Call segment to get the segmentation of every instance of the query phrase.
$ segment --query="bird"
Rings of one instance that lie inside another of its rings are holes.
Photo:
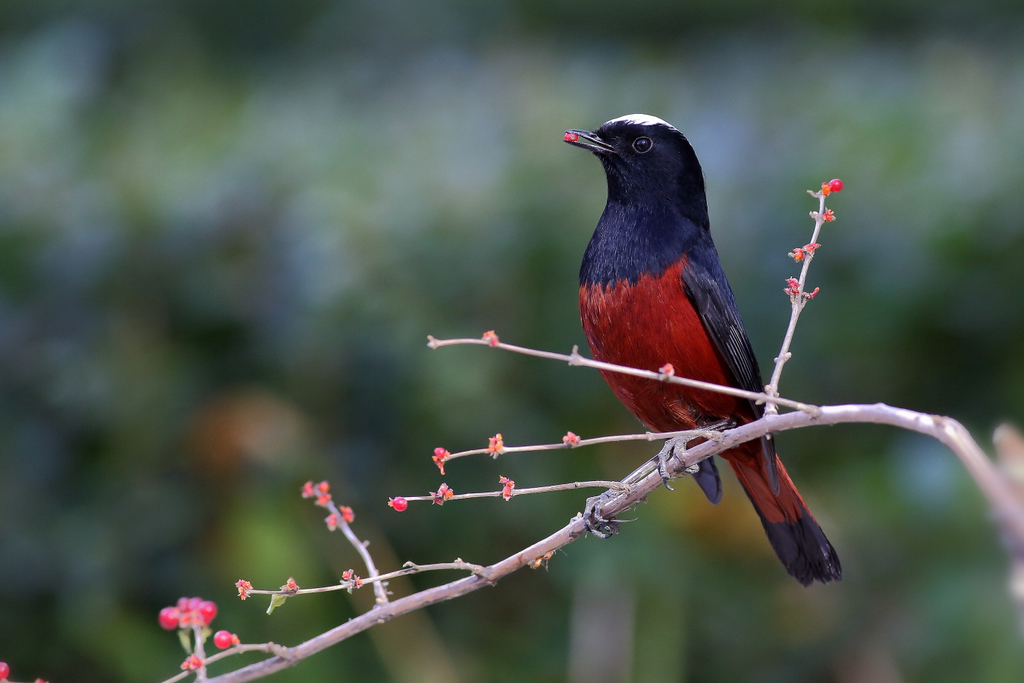
[[[609,120],[594,131],[566,129],[564,141],[593,153],[600,161],[607,177],[607,202],[585,251],[580,270],[579,306],[583,330],[595,360],[658,372],[669,363],[675,375],[756,392],[764,390],[760,370],[711,235],[704,174],[692,145],[676,127],[653,115],[633,114]],[[773,438],[765,437],[722,452],[756,510],[772,548],[789,574],[804,585],[841,580],[842,570],[838,555],[810,511],[777,455]],[[660,432],[747,424],[763,416],[764,406],[744,398],[603,370],[602,375],[617,398],[647,427]],[[701,461],[692,476],[712,504],[718,504],[722,494],[721,481],[713,457]]]

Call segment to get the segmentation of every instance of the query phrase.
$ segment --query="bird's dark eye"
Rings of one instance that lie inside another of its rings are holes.
[[[633,149],[637,152],[642,154],[648,152],[653,146],[653,141],[648,137],[638,137],[633,143]]]

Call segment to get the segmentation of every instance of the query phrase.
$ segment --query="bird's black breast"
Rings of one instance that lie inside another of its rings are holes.
[[[675,212],[656,206],[618,203],[609,201],[584,254],[580,272],[580,285],[609,285],[621,281],[634,285],[642,274],[657,278],[708,235],[688,219]]]

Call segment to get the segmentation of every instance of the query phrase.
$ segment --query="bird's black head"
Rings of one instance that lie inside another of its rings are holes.
[[[592,151],[601,161],[606,171],[610,203],[666,208],[670,207],[699,227],[708,230],[708,219],[704,180],[701,166],[688,140],[675,128],[661,119],[649,115],[633,114],[608,121],[595,131],[566,130],[564,140],[570,144]]]
[[[608,181],[608,201],[585,254],[580,274],[581,285],[609,285],[622,280],[634,283],[644,274],[657,276],[685,255],[692,261],[714,251],[710,236],[707,204],[702,169],[690,144],[676,128],[653,116],[634,114],[610,120],[595,131],[566,130],[564,140],[570,144],[592,151],[602,161]]]

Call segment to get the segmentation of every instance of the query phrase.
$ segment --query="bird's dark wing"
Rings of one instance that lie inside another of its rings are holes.
[[[738,387],[753,392],[762,392],[764,389],[757,361],[739,315],[736,304],[713,246],[691,250],[682,272],[682,277],[686,292],[698,313],[710,338],[725,361]],[[777,495],[779,484],[774,443],[770,438],[762,438],[766,469],[772,489]],[[750,401],[755,417],[763,416],[763,406]]]

